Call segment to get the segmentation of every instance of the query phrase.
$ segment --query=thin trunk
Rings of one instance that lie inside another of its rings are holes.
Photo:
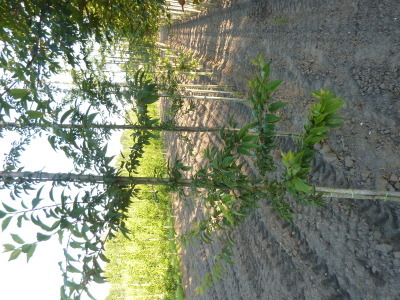
[[[202,94],[207,93],[207,94],[211,93],[220,94],[230,94],[239,96],[242,95],[238,92],[229,91],[221,90],[216,90],[198,89],[186,88],[182,88],[182,91],[185,92],[201,93]],[[243,98],[242,101],[244,101]],[[247,102],[249,102],[248,100]]]
[[[21,128],[46,128],[55,127],[63,129],[79,129],[83,128],[92,129],[99,129],[122,130],[138,130],[161,131],[184,132],[218,132],[222,129],[218,127],[198,127],[176,126],[172,128],[165,128],[162,126],[152,126],[130,125],[108,124],[89,124],[85,125],[71,124],[57,124],[47,125],[32,123],[23,124],[14,122],[0,122],[0,128],[14,127]],[[281,131],[277,131],[275,136],[290,137],[297,137],[301,135],[298,133],[287,132]],[[226,128],[226,130],[230,130],[239,131],[241,128]],[[250,130],[249,133],[252,134],[256,134],[255,130]]]
[[[96,175],[67,173],[32,172],[28,171],[20,172],[10,172],[0,171],[0,176],[4,181],[11,182],[17,181],[20,179],[30,180],[38,182],[68,182],[93,183],[99,183],[112,182],[116,184],[127,185],[134,183],[136,184],[153,185],[168,185],[168,178],[163,179],[151,177],[128,177],[124,176],[112,177],[108,177]],[[180,186],[190,186],[193,180],[187,179],[180,179],[182,180],[177,180],[177,184]]]
[[[190,84],[178,84],[178,86],[183,87],[194,87],[207,89],[208,88],[235,88],[235,86],[231,85],[212,85],[196,84],[192,84],[188,83]]]
[[[215,100],[233,102],[242,102],[249,103],[250,101],[246,99],[238,98],[223,97],[209,96],[203,96],[197,95],[191,96],[181,95],[182,98],[192,99],[207,100]],[[171,97],[171,95],[165,94],[158,94],[158,96],[163,97]]]
[[[0,178],[6,181],[17,181],[20,179],[26,179],[36,181],[54,181],[92,183],[103,183],[106,181],[112,181],[117,184],[126,185],[134,183],[136,184],[153,185],[168,185],[171,179],[167,178],[141,177],[122,177],[124,176],[107,178],[103,176],[91,175],[84,175],[68,173],[62,173],[32,172],[8,172],[0,171]],[[363,199],[371,200],[400,201],[400,192],[380,191],[349,189],[345,189],[325,187],[316,187],[316,192],[322,192],[324,197],[331,198]],[[182,179],[174,181],[177,185],[187,187],[191,186],[193,180],[189,179]],[[259,188],[263,188],[261,185]]]

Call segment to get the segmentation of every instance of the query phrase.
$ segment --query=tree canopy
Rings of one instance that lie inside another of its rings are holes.
[[[118,50],[122,43],[128,48],[152,45],[159,27],[158,19],[163,11],[162,0],[102,0],[98,1],[82,0],[63,1],[55,0],[0,1],[0,113],[0,123],[15,122],[19,126],[5,126],[0,128],[0,139],[8,131],[19,132],[22,140],[16,142],[4,161],[3,172],[23,171],[19,158],[27,145],[37,135],[45,136],[54,150],[60,150],[74,162],[75,170],[80,174],[93,172],[102,176],[104,180],[100,183],[66,182],[60,179],[53,182],[48,192],[40,186],[33,200],[28,192],[36,188],[40,180],[29,178],[14,181],[2,173],[0,189],[9,189],[11,202],[2,202],[0,213],[2,231],[6,230],[11,222],[16,222],[19,227],[28,221],[38,226],[37,241],[26,242],[17,235],[13,235],[14,244],[5,244],[5,250],[11,252],[10,259],[15,259],[22,253],[26,254],[28,259],[32,256],[38,243],[57,235],[64,248],[65,261],[59,263],[64,275],[64,285],[61,290],[61,299],[78,299],[83,291],[89,294],[88,285],[89,281],[104,282],[100,261],[109,261],[104,255],[104,243],[118,231],[127,232],[124,226],[125,211],[131,196],[135,192],[134,186],[119,185],[114,179],[120,174],[110,163],[112,158],[107,156],[107,141],[110,135],[110,128],[89,128],[90,123],[114,118],[122,113],[121,108],[133,107],[132,99],[156,99],[156,89],[140,76],[126,77],[127,84],[123,88],[105,73],[107,66],[105,58]],[[74,87],[65,92],[51,82],[56,75],[73,80]],[[80,128],[63,128],[57,125],[68,121],[72,124],[80,124]],[[132,166],[141,153],[140,144],[134,152]],[[43,192],[48,193],[49,202],[44,201]],[[69,193],[69,189],[79,190],[79,194]],[[84,251],[79,253],[75,249]]]

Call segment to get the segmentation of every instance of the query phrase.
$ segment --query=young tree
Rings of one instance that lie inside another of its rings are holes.
[[[127,45],[146,44],[153,41],[159,25],[157,19],[163,10],[160,0],[130,1],[123,0],[115,1],[91,1],[75,0],[66,2],[54,0],[47,1],[39,0],[20,1],[12,0],[0,2],[0,38],[1,42],[0,61],[0,121],[7,121],[9,117],[21,123],[29,121],[46,122],[46,117],[51,119],[63,110],[65,103],[58,101],[60,96],[49,82],[50,77],[66,69],[75,71],[75,81],[79,84],[79,102],[86,101],[87,107],[91,105],[96,108],[100,105],[106,105],[107,109],[116,108],[110,95],[115,87],[98,72],[101,68],[92,57],[97,53],[103,54],[123,40]],[[66,104],[78,105],[73,100]]]
[[[21,139],[13,148],[7,157],[3,169],[7,172],[21,170],[19,158],[25,146],[37,135],[46,135],[53,148],[60,149],[73,160],[77,172],[93,171],[110,178],[117,175],[118,171],[109,165],[111,158],[106,155],[106,142],[110,134],[107,128],[88,129],[83,127],[66,130],[52,125],[68,121],[73,124],[91,122],[98,118],[118,112],[117,100],[125,98],[131,100],[133,93],[125,88],[124,93],[104,75],[102,62],[92,57],[97,53],[102,57],[122,41],[130,46],[137,44],[153,43],[159,24],[156,20],[163,10],[160,0],[128,1],[123,0],[113,1],[104,0],[98,1],[86,0],[58,1],[29,0],[19,1],[12,0],[0,2],[0,122],[16,122],[22,126],[0,127],[0,139],[9,130],[21,133]],[[38,242],[46,240],[57,233],[65,247],[66,261],[61,265],[65,275],[65,284],[61,292],[64,299],[78,298],[82,291],[89,291],[86,283],[92,280],[102,282],[99,259],[108,260],[102,255],[104,243],[117,230],[124,230],[123,222],[125,208],[133,192],[133,187],[120,185],[110,181],[95,185],[75,182],[70,184],[81,189],[81,194],[73,196],[67,195],[67,189],[58,194],[52,188],[49,195],[54,204],[42,206],[41,188],[31,202],[18,199],[25,198],[24,191],[34,188],[35,180],[21,179],[16,183],[6,178],[0,188],[10,190],[11,203],[3,203],[3,209],[0,213],[3,231],[14,218],[19,225],[28,220],[39,226],[42,231],[37,233],[37,242],[25,243],[20,237],[12,236],[17,245],[6,245],[6,250],[11,252],[12,260],[25,252],[30,259]],[[73,78],[78,88],[70,92],[68,100],[50,83],[52,76],[59,74],[64,70],[74,70]],[[71,247],[85,250],[85,257],[74,256],[70,251]],[[82,273],[82,278],[76,282],[70,275],[76,272]],[[56,181],[53,186],[63,186],[64,182]],[[20,205],[22,209],[16,210],[14,205]],[[139,145],[135,155],[140,156]]]

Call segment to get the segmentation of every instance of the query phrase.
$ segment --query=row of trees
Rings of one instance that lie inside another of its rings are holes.
[[[10,199],[2,202],[0,217],[4,231],[12,221],[21,226],[29,221],[39,227],[35,241],[27,243],[17,235],[13,235],[14,244],[5,244],[5,250],[10,252],[10,259],[15,259],[23,253],[30,259],[38,244],[57,235],[64,249],[65,259],[60,265],[64,275],[64,284],[61,290],[61,299],[79,299],[83,292],[90,295],[89,282],[105,282],[101,262],[110,262],[105,255],[105,244],[119,231],[127,235],[126,221],[128,208],[132,198],[139,193],[138,184],[161,184],[175,187],[186,186],[202,197],[207,214],[197,227],[183,236],[183,241],[199,238],[208,243],[215,238],[222,239],[224,246],[211,273],[206,276],[199,290],[203,292],[213,279],[218,280],[223,269],[223,262],[231,263],[233,242],[229,234],[253,212],[259,199],[267,198],[282,217],[290,221],[294,202],[321,205],[323,189],[307,184],[307,175],[314,152],[313,144],[327,138],[327,131],[341,126],[342,118],[336,114],[345,102],[328,91],[313,93],[318,102],[311,107],[309,119],[303,132],[289,135],[298,137],[297,150],[282,154],[282,163],[287,169],[280,180],[270,180],[268,173],[276,169],[270,151],[276,148],[276,136],[281,134],[274,129],[280,118],[276,113],[287,104],[280,102],[271,102],[273,92],[282,82],[269,80],[270,67],[261,56],[254,63],[259,67],[259,75],[250,82],[251,93],[249,101],[253,106],[254,122],[238,128],[232,120],[225,128],[182,128],[171,122],[162,122],[148,114],[148,106],[158,100],[162,89],[172,102],[171,115],[182,109],[183,98],[176,94],[181,88],[177,71],[193,71],[184,58],[173,63],[164,62],[165,72],[148,72],[132,70],[129,59],[120,67],[124,75],[117,80],[109,77],[107,59],[115,52],[128,52],[128,58],[136,58],[139,49],[145,53],[148,68],[156,66],[155,59],[161,52],[154,47],[159,17],[164,9],[159,1],[71,1],[67,2],[31,0],[27,1],[9,1],[0,3],[0,13],[5,16],[0,22],[1,47],[0,138],[9,131],[18,132],[21,137],[7,156],[0,177],[2,181],[0,188],[10,190]],[[190,169],[178,160],[169,170],[168,178],[137,178],[137,170],[146,145],[155,136],[151,130],[167,130],[218,131],[224,144],[223,148],[210,148],[205,150],[206,165],[189,178],[186,174]],[[26,146],[37,136],[46,137],[53,149],[63,153],[74,162],[74,174],[55,174],[25,171],[20,164],[20,157]],[[107,155],[107,144],[111,130],[132,129],[130,150],[117,169],[111,164],[112,158]],[[70,69],[74,87],[60,92],[52,83],[52,76]],[[240,159],[242,155],[256,158],[260,177],[254,178],[242,173],[242,164]],[[48,194],[51,204],[43,200],[42,188],[38,189],[35,197],[30,199],[25,192],[36,188],[37,183],[50,180],[52,186]],[[103,121],[122,117],[128,123],[125,109],[133,110],[137,118],[132,124],[108,124]],[[400,195],[381,193],[380,197],[398,199]],[[76,194],[68,192],[72,186],[80,191]],[[354,191],[345,193],[354,195]]]
[[[110,128],[92,128],[88,125],[100,120],[120,118],[127,107],[133,107],[132,98],[148,101],[152,92],[138,85],[139,79],[124,77],[127,87],[122,88],[106,74],[105,57],[116,50],[121,42],[130,50],[137,45],[146,47],[154,45],[159,26],[159,18],[164,12],[163,1],[84,1],[80,0],[60,1],[27,0],[23,1],[1,1],[0,6],[0,44],[0,123],[0,137],[6,137],[8,132],[18,132],[21,138],[14,143],[4,162],[0,188],[9,190],[10,198],[3,200],[0,215],[2,230],[6,230],[10,223],[15,222],[19,226],[29,223],[37,225],[38,230],[35,241],[26,242],[16,234],[11,235],[14,243],[4,245],[6,251],[10,251],[10,259],[14,259],[24,253],[28,259],[34,254],[37,244],[57,235],[64,250],[65,260],[59,264],[64,276],[64,284],[61,290],[61,299],[78,299],[83,292],[90,294],[88,284],[93,281],[99,283],[104,282],[101,261],[109,262],[104,253],[105,242],[114,236],[117,231],[128,232],[124,225],[124,220],[131,197],[135,192],[134,185],[121,184],[115,179],[120,173],[111,163],[112,157],[107,156],[107,142],[110,136]],[[101,176],[101,183],[92,180],[84,181],[58,176],[53,178],[48,196],[44,197],[44,189],[38,189],[35,197],[28,195],[26,191],[34,190],[43,179],[31,175],[25,178],[17,177],[15,172],[25,171],[20,160],[22,153],[29,143],[38,136],[46,138],[55,151],[60,151],[73,161],[75,173],[81,175],[95,174]],[[75,87],[63,92],[51,82],[56,74],[69,74]],[[141,148],[132,155],[131,172],[135,169],[135,157],[141,156]],[[68,128],[58,126],[67,122],[73,126]],[[70,192],[74,187],[78,194]]]

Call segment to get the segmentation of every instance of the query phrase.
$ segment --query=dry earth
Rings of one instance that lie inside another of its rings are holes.
[[[163,36],[163,41],[177,49],[191,50],[207,69],[211,69],[214,74],[211,78],[199,78],[200,82],[234,85],[239,92],[247,93],[247,81],[254,76],[256,69],[248,59],[261,53],[273,63],[272,79],[283,79],[284,83],[274,98],[290,103],[282,112],[285,120],[279,124],[279,130],[300,131],[306,119],[308,106],[313,101],[310,92],[326,86],[348,102],[341,112],[346,119],[343,127],[335,131],[324,144],[319,145],[311,180],[319,186],[400,191],[400,0],[335,0],[239,0],[224,2],[196,17],[171,26]],[[293,224],[282,221],[269,209],[267,199],[260,204],[260,208],[234,234],[238,246],[235,251],[236,264],[228,266],[224,281],[217,282],[204,296],[195,296],[194,289],[198,283],[196,278],[210,271],[214,254],[218,253],[219,245],[204,245],[200,243],[182,249],[182,264],[187,299],[400,299],[400,203],[360,200],[330,199],[322,209],[297,206]],[[218,126],[224,124],[232,113],[241,124],[251,120],[251,111],[245,103],[197,102],[196,111],[178,118],[180,124]],[[178,155],[188,164],[201,164],[203,158],[199,154],[209,143],[219,145],[220,141],[216,135],[195,133],[187,136],[194,143],[193,156],[188,155],[188,147],[173,134],[167,135],[170,156]],[[189,229],[202,213],[199,205],[192,201],[176,200],[177,230],[181,233]],[[282,148],[288,150],[294,142],[288,139],[280,139]],[[250,161],[245,172],[255,171]]]

